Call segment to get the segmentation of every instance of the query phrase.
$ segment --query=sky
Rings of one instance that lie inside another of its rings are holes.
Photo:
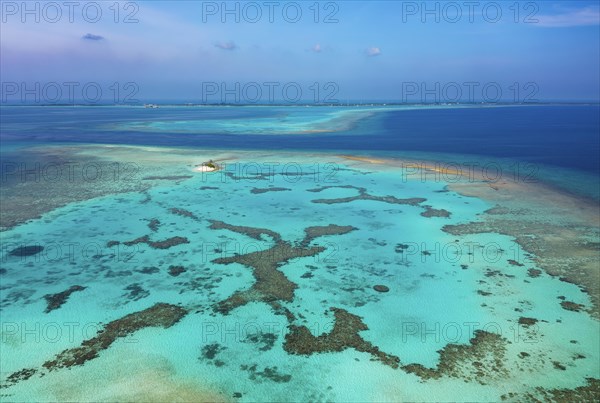
[[[369,101],[442,102],[495,101],[600,100],[600,3],[596,1],[471,1],[295,1],[130,1],[76,1],[72,7],[66,2],[26,2],[1,0],[0,63],[3,102],[17,102],[37,96],[44,100],[74,98],[94,99],[98,89],[104,97],[120,102],[131,100],[169,100],[185,102],[245,101],[263,103],[273,100],[302,100],[319,102],[361,100]]]

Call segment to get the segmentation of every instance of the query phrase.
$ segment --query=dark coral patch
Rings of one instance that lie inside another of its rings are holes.
[[[392,204],[416,206],[428,200],[424,198],[410,198],[400,199],[393,196],[375,196],[368,193],[367,192],[366,188],[358,187],[350,185],[342,185],[340,186],[329,186],[313,189],[309,189],[310,192],[320,192],[327,189],[334,188],[349,188],[356,189],[360,193],[356,196],[330,199],[318,199],[312,200],[313,203],[328,204],[348,203],[353,201],[362,200],[366,200],[382,202]]]
[[[331,235],[342,235],[348,233],[352,231],[357,230],[357,228],[349,225],[347,226],[341,226],[333,224],[330,224],[326,226],[314,226],[305,228],[305,238],[301,242],[301,246],[306,246],[315,239],[319,237]]]
[[[39,245],[33,245],[29,246],[22,246],[14,249],[9,252],[9,255],[14,256],[23,257],[32,256],[37,254],[43,251],[44,247]]]
[[[160,226],[160,221],[157,219],[151,219],[149,223],[148,224],[149,229],[154,232],[156,232],[157,231],[159,226]]]
[[[213,263],[224,264],[239,263],[251,268],[256,282],[250,289],[236,292],[230,297],[223,301],[219,302],[215,308],[218,312],[226,314],[233,309],[253,301],[263,301],[269,303],[276,301],[292,301],[297,285],[289,280],[277,267],[294,258],[313,256],[325,250],[323,247],[302,248],[293,246],[287,242],[281,241],[270,249],[258,251],[243,255],[214,259]]]
[[[410,247],[410,245],[406,244],[405,244],[400,243],[395,246],[395,252],[398,253],[402,253]]]
[[[538,321],[538,319],[526,317],[521,317],[518,319],[518,323],[521,325],[526,326],[530,326],[535,325]]]
[[[71,349],[65,350],[57,355],[53,360],[46,361],[42,366],[50,371],[62,368],[66,368],[77,365],[82,365],[88,361],[98,357],[99,352],[108,348],[119,338],[124,337],[144,328],[151,327],[156,327],[169,328],[178,322],[187,314],[187,310],[179,306],[163,303],[158,303],[144,310],[129,314],[121,318],[108,323],[103,329],[99,331],[96,337],[86,340],[78,347]]]
[[[265,250],[261,250],[241,255],[237,255],[215,259],[213,263],[224,264],[238,263],[252,269],[252,273],[256,281],[250,289],[236,292],[228,298],[215,305],[214,309],[223,314],[227,314],[233,309],[253,301],[260,301],[270,304],[277,311],[284,312],[278,301],[292,301],[297,285],[289,280],[278,268],[292,259],[296,258],[313,256],[324,251],[325,247],[317,246],[307,246],[316,237],[346,233],[355,229],[354,227],[333,225],[309,227],[305,229],[305,238],[296,246],[289,242],[282,240],[280,234],[268,229],[233,225],[220,221],[210,220],[210,229],[225,229],[246,235],[255,239],[262,240],[264,235],[268,235],[275,241],[275,245]]]
[[[156,267],[144,267],[144,268],[137,270],[136,271],[142,274],[154,274],[160,272],[160,269]]]
[[[378,292],[383,293],[389,292],[389,287],[388,287],[384,285],[376,285],[372,287],[374,288],[373,289]]]
[[[168,249],[174,246],[177,246],[181,244],[188,244],[189,240],[184,237],[175,236],[161,241],[148,241],[147,244],[151,247],[155,249]]]
[[[267,351],[272,349],[277,339],[277,334],[273,333],[267,333],[259,332],[251,334],[246,337],[246,342],[247,342],[261,346],[259,348],[260,351]]]
[[[118,339],[129,335],[144,328],[153,327],[169,328],[181,320],[189,312],[182,307],[165,303],[158,303],[144,310],[132,313],[106,324],[103,329],[99,330],[95,337],[83,341],[79,347],[65,350],[58,354],[54,358],[43,363],[41,369],[24,369],[13,373],[6,378],[12,384],[27,379],[39,371],[41,376],[45,375],[44,371],[52,371],[63,368],[82,365],[89,361],[98,357],[100,352],[107,349]]]
[[[169,211],[173,214],[178,215],[184,217],[190,218],[195,220],[199,220],[199,218],[193,213],[187,210],[180,208],[170,208]]]
[[[210,360],[214,360],[220,352],[226,349],[226,347],[224,347],[217,343],[211,343],[213,344],[206,345],[202,347],[201,354],[201,358],[203,359]]]
[[[249,379],[256,380],[260,377],[261,378],[270,380],[277,383],[286,383],[291,380],[292,376],[288,374],[282,374],[278,372],[278,366],[271,367],[267,367],[262,371],[257,371],[257,365],[255,364],[251,366],[243,365],[239,368],[250,373]]]
[[[448,218],[452,215],[451,214],[448,210],[442,209],[435,209],[428,205],[424,205],[426,206],[422,206],[426,209],[420,215],[424,217],[430,218],[433,217]]]
[[[541,387],[536,387],[534,393],[528,393],[524,395],[522,399],[515,399],[518,395],[513,393],[509,395],[502,395],[500,399],[505,400],[510,399],[517,401],[537,401],[560,402],[598,402],[600,399],[600,380],[593,378],[586,378],[586,384],[574,389],[545,389]]]
[[[128,300],[137,301],[146,297],[150,295],[149,291],[144,289],[141,285],[137,283],[134,283],[129,285],[123,289],[128,292],[123,295],[123,297],[124,297],[128,299]]]
[[[462,378],[466,381],[476,381],[484,385],[485,378],[505,377],[508,373],[504,366],[503,361],[506,351],[505,344],[509,342],[500,335],[480,330],[476,330],[468,345],[449,344],[439,351],[440,357],[437,367],[433,368],[428,368],[420,364],[409,364],[402,367],[406,372],[414,374],[425,380],[432,379],[438,379],[442,377]]]
[[[575,303],[571,301],[565,301],[567,300],[560,302],[561,307],[566,310],[576,312],[580,312],[580,311],[585,309],[585,306],[581,304]]]
[[[53,294],[48,294],[44,296],[47,303],[47,307],[44,312],[47,313],[60,308],[68,299],[71,294],[75,292],[82,291],[87,288],[83,286],[75,285],[66,290],[59,293]]]
[[[169,274],[170,275],[174,277],[178,276],[186,271],[185,267],[181,266],[179,266],[171,265],[168,270]]]
[[[288,188],[278,187],[271,187],[267,188],[254,188],[250,190],[251,193],[256,194],[260,194],[270,192],[272,192],[291,191],[292,190]]]
[[[216,220],[209,220],[210,224],[209,228],[215,230],[223,229],[228,230],[242,234],[254,239],[263,240],[262,235],[267,235],[274,239],[272,240],[278,241],[282,238],[277,232],[267,229],[243,226],[239,226],[228,224],[224,222]]]
[[[15,372],[8,376],[5,383],[0,386],[0,388],[10,386],[22,381],[26,380],[32,377],[38,370],[31,368],[26,368],[19,371]]]
[[[139,244],[144,243],[151,247],[155,249],[167,249],[182,244],[186,244],[190,242],[187,238],[178,236],[173,237],[160,241],[151,241],[149,235],[146,235],[130,241],[123,242],[124,246],[131,246]],[[107,245],[112,246],[122,243],[118,241],[109,241]]]
[[[315,353],[332,352],[339,352],[351,348],[361,352],[369,353],[376,359],[393,368],[398,368],[399,364],[399,358],[395,356],[382,352],[378,347],[363,339],[358,333],[369,328],[362,321],[360,317],[338,308],[329,308],[334,312],[335,320],[334,327],[330,333],[325,333],[315,337],[306,326],[289,325],[289,332],[286,336],[284,346],[285,351],[291,354],[304,355],[310,355]]]

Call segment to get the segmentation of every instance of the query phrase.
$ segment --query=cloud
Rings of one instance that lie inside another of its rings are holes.
[[[532,23],[532,25],[543,27],[567,27],[600,25],[600,9],[596,7],[587,7],[579,9],[552,15],[545,15],[533,16],[531,20],[537,20],[537,23]]]
[[[89,33],[88,33],[81,38],[85,40],[99,41],[104,39],[104,37],[102,36]]]
[[[313,52],[318,53],[322,52],[323,49],[322,48],[320,44],[318,43],[314,45],[311,49]]]
[[[215,44],[215,48],[216,47],[223,50],[227,50],[231,51],[236,49],[237,47],[235,43],[230,41],[231,42],[220,42]]]
[[[381,49],[378,47],[368,47],[365,52],[368,57],[372,57],[377,56],[381,54]]]

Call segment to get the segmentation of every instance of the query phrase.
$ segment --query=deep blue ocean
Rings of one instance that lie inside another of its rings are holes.
[[[331,133],[303,134],[269,136],[248,134],[243,136],[223,133],[149,133],[138,131],[98,130],[99,126],[131,121],[198,119],[236,119],[271,116],[273,112],[268,108],[246,107],[210,107],[198,108],[166,107],[150,111],[142,108],[112,107],[2,107],[1,112],[2,122],[0,127],[2,141],[64,142],[213,147],[218,148],[253,149],[380,151],[409,151],[438,152],[510,158],[576,169],[600,175],[600,107],[596,105],[562,105],[558,106],[540,106],[450,109],[429,109],[394,111],[379,113],[362,121],[350,130]]]

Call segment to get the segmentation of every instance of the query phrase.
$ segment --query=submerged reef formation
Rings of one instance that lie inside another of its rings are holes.
[[[26,257],[35,255],[43,251],[44,247],[40,245],[32,245],[30,246],[24,246],[18,247],[10,251],[9,254],[11,256]]]
[[[449,344],[440,351],[440,363],[435,369],[427,368],[420,364],[410,364],[401,366],[399,357],[384,352],[370,342],[362,338],[359,333],[369,329],[360,317],[340,308],[330,307],[336,319],[332,331],[315,337],[306,326],[295,324],[296,316],[282,304],[293,301],[296,284],[292,282],[276,268],[293,258],[314,255],[326,249],[320,246],[309,246],[313,240],[321,236],[345,234],[357,229],[351,226],[330,225],[305,228],[305,237],[295,246],[289,242],[282,240],[280,235],[271,230],[233,225],[218,221],[211,221],[211,229],[225,229],[244,234],[255,239],[261,239],[267,234],[276,242],[270,249],[230,257],[215,259],[214,263],[225,264],[238,263],[251,268],[256,281],[249,289],[235,292],[232,296],[216,304],[213,309],[222,314],[227,314],[236,308],[255,301],[265,302],[271,306],[275,314],[285,316],[289,324],[283,347],[287,353],[297,355],[309,355],[330,352],[338,352],[350,349],[370,354],[374,359],[392,368],[400,368],[409,373],[415,374],[424,380],[446,377],[461,378],[468,382],[475,381],[483,384],[489,379],[495,379],[509,376],[503,361],[508,341],[497,334],[478,330],[468,345]],[[375,284],[374,289],[380,292],[388,292],[390,287]]]
[[[136,245],[142,243],[146,244],[152,248],[157,249],[167,249],[182,244],[186,244],[190,241],[185,237],[176,236],[160,241],[151,241],[149,235],[145,235],[134,240],[122,242],[118,241],[109,241],[106,246],[110,247],[121,244],[121,243],[126,246],[131,246]]]
[[[0,231],[4,231],[29,220],[39,218],[45,213],[74,202],[83,201],[110,195],[138,192],[142,193],[155,186],[163,184],[165,179],[180,181],[186,179],[182,173],[181,166],[177,164],[168,165],[160,164],[141,158],[135,158],[136,162],[116,163],[116,154],[121,151],[131,150],[126,146],[117,146],[90,145],[83,147],[76,145],[39,146],[23,148],[16,153],[2,153],[7,161],[27,161],[27,166],[59,167],[58,172],[50,174],[52,180],[42,180],[47,173],[43,170],[33,170],[28,180],[18,180],[20,176],[18,171],[8,172],[2,190],[2,203],[0,203]],[[81,167],[94,166],[93,173]],[[192,178],[187,171],[186,177]],[[130,158],[123,161],[132,161]]]
[[[311,242],[317,238],[324,236],[333,235],[340,235],[348,233],[352,231],[357,230],[357,228],[352,226],[342,226],[334,224],[330,224],[326,226],[314,226],[305,228],[305,237],[300,243],[301,246],[308,246]]]
[[[266,188],[254,188],[249,191],[253,194],[261,194],[269,192],[274,192],[291,191],[292,189],[281,187],[270,187]]]
[[[585,309],[585,306],[581,304],[575,303],[571,301],[565,301],[567,300],[560,302],[561,307],[566,310],[576,312],[580,312],[580,311]]]
[[[158,303],[144,310],[129,314],[121,318],[108,323],[93,338],[83,341],[79,347],[65,350],[58,354],[54,358],[43,363],[41,369],[26,369],[18,371],[8,376],[6,383],[3,387],[11,386],[21,380],[27,379],[36,373],[44,370],[49,371],[81,365],[90,360],[97,358],[100,352],[108,348],[119,338],[125,337],[141,329],[149,327],[156,327],[169,328],[181,320],[189,312],[180,306],[163,303]]]
[[[224,229],[243,234],[257,240],[262,240],[264,234],[269,236],[276,242],[273,246],[265,250],[256,251],[246,254],[220,258],[213,260],[214,263],[223,264],[239,263],[252,269],[252,273],[256,281],[248,290],[238,291],[224,301],[219,302],[215,308],[219,313],[226,314],[238,307],[253,301],[262,301],[272,305],[275,309],[281,309],[279,305],[273,305],[276,301],[292,301],[297,285],[289,280],[278,268],[291,259],[295,258],[313,256],[326,250],[321,246],[307,246],[311,241],[318,237],[328,235],[339,235],[347,233],[355,229],[354,227],[333,225],[310,227],[305,230],[306,236],[298,245],[294,245],[290,242],[282,240],[280,234],[267,229],[231,225],[221,221],[211,220],[211,229]]]
[[[362,338],[358,333],[369,328],[362,321],[360,317],[350,313],[343,309],[337,308],[329,308],[333,311],[335,318],[335,323],[333,328],[330,333],[322,334],[318,336],[313,336],[309,329],[305,326],[289,325],[289,332],[286,336],[284,346],[285,351],[291,354],[304,355],[310,355],[315,353],[334,352],[339,352],[351,348],[357,351],[371,354],[373,358],[393,368],[398,368],[400,361],[398,357],[383,352],[377,347]]]
[[[251,227],[243,226],[239,226],[228,224],[224,222],[216,220],[209,220],[210,224],[209,228],[214,230],[218,230],[223,229],[228,230],[242,234],[254,239],[259,240],[264,240],[262,237],[263,234],[271,237],[275,242],[281,240],[281,236],[274,231],[267,229]]]
[[[311,201],[314,203],[330,204],[347,203],[358,200],[366,200],[377,201],[392,204],[416,206],[426,201],[428,199],[418,197],[412,198],[401,199],[394,196],[375,196],[368,193],[366,188],[349,185],[341,185],[337,186],[328,186],[312,189],[308,189],[309,192],[320,192],[332,188],[344,188],[357,190],[359,194],[354,196],[330,199],[316,199]]]
[[[420,364],[409,364],[402,367],[406,372],[415,374],[424,380],[437,379],[442,377],[461,378],[468,382],[477,382],[484,385],[487,379],[505,378],[509,374],[504,365],[504,359],[506,351],[506,345],[509,341],[497,334],[480,330],[476,330],[468,345],[449,344],[439,351],[440,357],[438,365],[434,368],[428,368]]]
[[[158,229],[160,225],[160,221],[158,219],[154,218],[153,220],[152,218],[148,224],[148,227],[151,231],[156,232]]]
[[[573,389],[547,389],[540,387],[535,388],[535,393],[527,393],[523,394],[515,393],[511,393],[505,394],[500,397],[502,401],[508,400],[517,401],[532,401],[536,402],[540,401],[563,402],[596,402],[600,401],[600,379],[590,378],[586,378],[586,384]]]
[[[273,382],[278,383],[287,383],[292,379],[292,375],[288,374],[283,374],[279,373],[277,366],[271,367],[265,367],[263,371],[258,371],[256,364],[250,366],[246,365],[241,365],[240,369],[249,372],[249,379],[253,380],[257,380],[259,378],[267,379]]]
[[[268,250],[258,251],[249,254],[216,259],[212,262],[222,264],[239,263],[251,268],[256,282],[249,290],[235,292],[232,296],[218,304],[217,309],[220,313],[226,314],[233,309],[253,301],[263,301],[268,303],[274,301],[292,301],[297,285],[289,280],[285,275],[278,270],[278,266],[294,258],[312,256],[324,251],[325,247],[313,247],[309,248],[295,247],[288,243],[282,241]]]
[[[180,208],[170,208],[169,211],[173,214],[185,217],[191,218],[195,220],[199,220],[199,218],[193,213],[187,210]]]
[[[133,283],[124,288],[125,293],[121,296],[127,300],[127,302],[132,301],[137,301],[144,298],[148,297],[150,294],[150,292],[142,287],[139,283]]]
[[[108,323],[103,329],[99,331],[97,336],[82,342],[81,346],[76,348],[65,350],[57,355],[53,360],[46,361],[42,366],[50,371],[75,365],[83,365],[85,362],[98,357],[99,352],[108,348],[115,340],[129,335],[141,329],[149,327],[156,327],[169,328],[178,322],[187,314],[187,310],[179,306],[165,303],[158,303],[144,310],[129,314],[121,318]]]
[[[434,217],[448,218],[452,215],[451,214],[448,210],[442,209],[436,209],[431,206],[427,205],[424,206],[425,210],[425,211],[420,214],[421,216],[429,218]]]
[[[169,274],[169,275],[174,277],[178,276],[182,273],[186,272],[186,271],[185,267],[178,265],[171,265],[168,270]]]
[[[87,288],[83,286],[75,285],[66,290],[59,293],[53,294],[48,294],[44,296],[47,302],[47,307],[44,312],[47,313],[60,308],[68,299],[71,294],[75,292],[82,291]]]
[[[563,281],[577,285],[590,296],[593,306],[588,309],[589,314],[598,319],[600,318],[600,272],[597,267],[600,251],[600,244],[591,241],[587,242],[584,238],[597,239],[598,229],[572,225],[563,225],[541,221],[535,217],[528,217],[521,212],[518,216],[510,215],[506,216],[497,212],[490,214],[488,210],[484,221],[480,221],[463,224],[443,226],[443,231],[456,236],[485,233],[497,233],[514,237],[515,240],[547,274],[558,277]],[[528,273],[531,278],[539,277],[540,272],[536,269],[529,269]],[[512,260],[511,265],[522,265],[522,263]]]

